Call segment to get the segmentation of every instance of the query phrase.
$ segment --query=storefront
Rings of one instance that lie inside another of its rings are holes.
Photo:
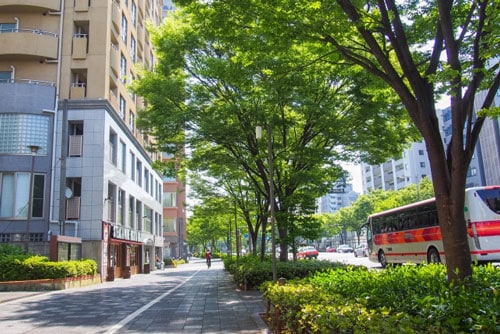
[[[143,272],[143,268],[142,263],[146,263],[146,260],[141,262],[141,256],[145,247],[142,242],[138,241],[137,240],[142,233],[124,227],[103,223],[104,234],[109,236],[107,240],[103,240],[104,245],[103,249],[105,253],[103,257],[105,259],[107,270],[107,280],[113,280],[116,278],[129,278],[133,275]]]

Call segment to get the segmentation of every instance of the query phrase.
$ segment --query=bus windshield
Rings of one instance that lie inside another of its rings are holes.
[[[500,213],[500,189],[496,188],[494,189],[490,189],[486,188],[486,189],[477,190],[477,192],[476,192],[481,199],[490,209],[491,210],[496,213]]]

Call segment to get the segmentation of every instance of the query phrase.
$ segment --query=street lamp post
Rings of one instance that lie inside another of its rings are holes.
[[[277,281],[276,249],[275,230],[275,207],[274,184],[274,172],[273,151],[272,138],[271,127],[269,123],[267,125],[267,138],[268,152],[269,174],[269,191],[270,211],[271,233],[272,262],[272,270],[273,282]],[[260,126],[256,126],[256,138],[260,140],[261,136],[262,130]]]
[[[29,249],[30,235],[30,223],[32,216],[32,204],[34,176],[34,159],[36,155],[41,148],[40,146],[34,145],[27,145],[31,152],[31,160],[30,181],[29,192],[28,203],[28,207],[26,227],[25,238],[25,250],[27,253]]]

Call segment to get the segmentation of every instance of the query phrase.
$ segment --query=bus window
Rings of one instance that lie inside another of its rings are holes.
[[[478,190],[477,193],[479,196],[483,201],[493,212],[500,213],[500,193],[499,189],[484,189],[482,190]]]

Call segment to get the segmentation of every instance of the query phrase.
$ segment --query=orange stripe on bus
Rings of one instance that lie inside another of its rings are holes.
[[[500,221],[484,221],[482,222],[478,222],[468,223],[467,230],[469,236],[472,237],[474,236],[472,225],[475,225],[478,237],[499,236],[500,236]]]
[[[408,243],[430,241],[442,240],[440,227],[435,226],[437,227],[433,227],[415,230],[410,230],[397,232],[378,234],[374,236],[374,242],[376,245],[391,244],[395,244]]]

